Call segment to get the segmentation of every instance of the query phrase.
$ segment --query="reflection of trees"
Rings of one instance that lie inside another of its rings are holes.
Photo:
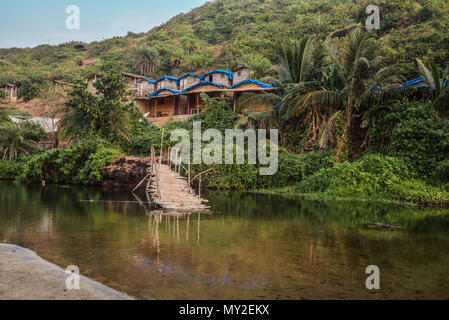
[[[424,287],[425,292],[439,293],[442,275],[447,274],[448,248],[448,234],[434,232],[448,230],[447,218],[441,211],[380,205],[302,201],[272,196],[210,193],[209,198],[214,214],[208,215],[164,213],[140,206],[135,198],[123,191],[106,191],[94,188],[69,188],[24,186],[0,183],[0,238],[31,248],[47,259],[62,266],[73,264],[80,266],[82,273],[117,289],[139,297],[204,299],[209,298],[301,298],[338,298],[341,292],[350,292],[344,297],[364,297],[364,267],[374,262],[396,274],[385,279],[392,285],[399,283],[411,283],[410,288],[403,288],[392,294],[406,293],[414,297],[414,289]],[[358,228],[371,220],[401,224],[407,228],[403,231],[383,231]],[[141,204],[147,205],[150,201],[140,193]],[[107,202],[79,202],[91,199]],[[430,237],[426,232],[433,230]]]

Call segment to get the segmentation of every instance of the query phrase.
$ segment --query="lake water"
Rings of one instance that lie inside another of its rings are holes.
[[[16,185],[8,182],[0,182],[0,242],[16,244],[36,251],[41,257],[64,268],[70,265],[78,265],[82,274],[140,299],[449,299],[449,210],[406,208],[391,205],[293,200],[269,195],[211,193],[207,196],[212,207],[213,214],[169,215],[151,209],[143,192],[136,197],[126,191],[108,191],[92,188],[50,186],[45,187]],[[380,290],[368,291],[365,286],[365,268],[371,264],[380,267]],[[373,228],[377,222],[399,225],[402,229]]]

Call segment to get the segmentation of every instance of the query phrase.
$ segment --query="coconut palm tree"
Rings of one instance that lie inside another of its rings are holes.
[[[286,104],[283,98],[285,95],[298,85],[304,83],[313,78],[315,72],[314,49],[314,43],[311,38],[306,37],[301,40],[297,40],[291,43],[278,45],[277,55],[280,62],[278,66],[273,69],[274,77],[267,77],[260,80],[268,82],[273,82],[278,84],[278,89],[276,92],[254,93],[245,93],[240,96],[237,102],[237,110],[251,109],[251,106],[264,104],[271,106],[273,110],[249,114],[236,125],[241,127],[279,123],[282,120],[281,115],[285,112]],[[264,118],[264,122],[259,120]]]
[[[301,40],[279,46],[277,55],[280,62],[273,70],[276,75],[272,78],[261,79],[267,82],[274,82],[278,84],[278,91],[261,94],[253,93],[242,94],[237,103],[239,110],[248,109],[253,105],[259,105],[264,104],[272,106],[272,110],[252,113],[241,119],[237,125],[243,128],[248,127],[280,128],[286,135],[306,132],[307,136],[305,148],[310,148],[315,144],[328,119],[332,114],[332,109],[322,107],[318,105],[309,108],[308,112],[296,112],[301,111],[291,107],[290,101],[287,97],[293,92],[305,94],[318,88],[325,71],[325,54],[324,45],[310,38],[306,37]],[[281,134],[282,141],[285,134]]]
[[[358,111],[363,104],[377,94],[382,95],[382,91],[400,83],[403,78],[400,75],[401,65],[384,66],[384,59],[379,53],[379,46],[372,34],[360,29],[355,29],[348,35],[345,49],[341,54],[334,48],[330,42],[326,42],[327,56],[330,67],[329,72],[320,86],[314,90],[306,90],[305,85],[299,85],[284,97],[291,114],[303,113],[308,114],[316,112],[318,108],[326,108],[332,112],[323,128],[321,140],[322,144],[330,139],[324,138],[335,131],[337,121],[343,124],[340,136],[337,143],[336,152],[337,160],[341,157],[343,150],[347,146],[354,113]]]
[[[31,137],[27,131],[27,128],[16,124],[10,123],[0,127],[0,153],[1,157],[5,160],[13,160],[17,158],[22,155],[27,155],[32,153],[40,148],[39,143],[31,138]]]
[[[198,41],[192,38],[188,37],[184,37],[181,39],[181,43],[185,51],[189,54],[191,54],[199,48],[199,46]]]
[[[431,64],[429,70],[420,59],[416,58],[417,63],[419,72],[421,76],[424,80],[430,87],[430,94],[435,107],[439,115],[445,117],[449,116],[449,66],[442,72],[438,66],[433,62]]]
[[[158,51],[154,48],[149,46],[142,46],[144,47],[139,47],[135,49],[135,54],[137,58],[135,63],[140,69],[140,74],[147,76],[151,76],[155,71],[156,66],[158,65],[159,55]]]

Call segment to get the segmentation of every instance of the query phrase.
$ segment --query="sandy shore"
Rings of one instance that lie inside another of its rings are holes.
[[[132,300],[130,296],[119,292],[83,276],[80,277],[80,290],[66,290],[66,280],[68,276],[63,269],[41,258],[33,251],[14,245],[0,244],[0,300]]]

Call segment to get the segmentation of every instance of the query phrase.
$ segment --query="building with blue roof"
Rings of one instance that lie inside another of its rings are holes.
[[[136,100],[137,105],[141,108],[143,113],[149,113],[149,117],[156,121],[170,117],[185,116],[191,115],[197,113],[201,110],[202,104],[201,94],[204,93],[212,97],[225,96],[229,102],[231,107],[235,108],[236,99],[244,92],[260,92],[272,90],[276,90],[276,86],[253,79],[249,79],[249,70],[246,65],[232,71],[216,69],[201,75],[191,73],[187,73],[177,78],[176,77],[166,76],[156,80],[146,79],[139,80],[139,85],[146,86],[146,90],[139,90],[141,97]],[[256,106],[254,111],[258,110],[267,109],[267,106]]]

